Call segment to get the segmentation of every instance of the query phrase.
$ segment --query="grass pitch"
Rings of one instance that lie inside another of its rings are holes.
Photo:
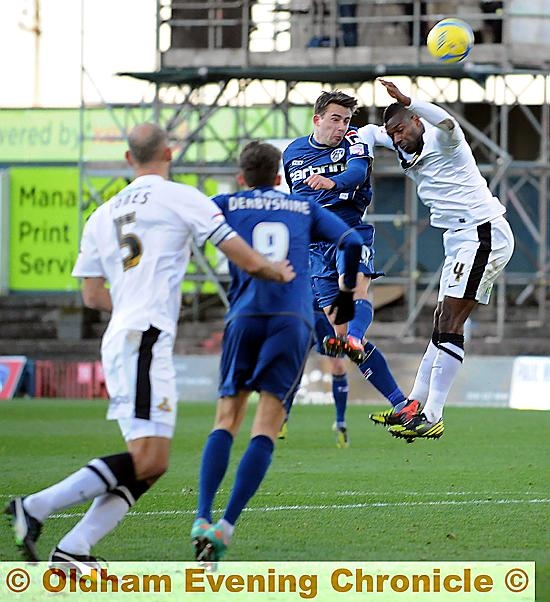
[[[440,441],[418,441],[411,445],[395,439],[367,419],[372,407],[352,406],[347,413],[351,447],[337,450],[332,432],[333,407],[298,406],[293,409],[287,440],[278,443],[267,478],[240,520],[226,560],[302,560],[389,561],[396,560],[491,561],[534,560],[537,564],[537,600],[550,600],[550,468],[548,440],[550,412],[525,412],[503,409],[446,409],[446,433]],[[0,500],[2,506],[11,496],[28,494],[60,480],[92,458],[122,451],[125,447],[116,423],[104,421],[106,405],[104,401],[18,400],[0,403],[0,454],[2,461]],[[212,424],[215,405],[185,403],[181,405],[169,472],[140,500],[117,530],[99,543],[94,552],[111,560],[192,560],[188,535],[196,504],[197,476],[202,446]],[[85,505],[58,512],[47,521],[38,545],[44,559],[60,538],[82,515]],[[249,419],[235,444],[227,479],[215,503],[218,509],[225,505],[236,464],[247,442]],[[19,557],[6,519],[0,521],[0,560],[14,560]]]

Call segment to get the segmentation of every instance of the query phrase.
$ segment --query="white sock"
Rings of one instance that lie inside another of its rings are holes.
[[[222,529],[224,533],[226,541],[230,541],[233,535],[234,529],[235,529],[234,525],[230,524],[226,519],[223,518],[219,520],[219,525]]]
[[[23,503],[25,510],[33,517],[42,522],[53,512],[70,506],[88,501],[106,492],[108,488],[105,480],[112,486],[116,485],[116,480],[105,463],[96,459],[89,464],[100,466],[103,479],[90,468],[84,467],[53,486],[26,497]]]
[[[114,530],[130,509],[128,503],[118,495],[111,493],[107,493],[95,498],[95,499],[83,518],[75,525],[73,529],[64,536],[59,543],[59,549],[72,554],[89,555],[92,547],[101,539]]]
[[[446,400],[452,384],[457,373],[462,364],[459,358],[464,358],[464,350],[460,347],[448,342],[444,342],[438,351],[434,360],[431,375],[428,398],[422,411],[430,422],[435,422],[442,418],[443,410]],[[447,353],[447,348],[453,355]]]
[[[432,368],[436,355],[438,351],[438,347],[430,340],[428,346],[420,363],[412,390],[408,397],[409,399],[418,400],[420,403],[421,407],[425,405],[428,398]]]

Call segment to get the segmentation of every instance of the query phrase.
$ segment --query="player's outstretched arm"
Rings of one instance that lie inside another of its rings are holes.
[[[112,311],[112,299],[109,291],[105,286],[105,279],[102,277],[87,277],[89,278],[84,278],[83,283],[82,295],[85,306],[91,309],[110,312]]]
[[[379,78],[378,80],[386,89],[389,95],[393,98],[398,102],[407,107],[411,104],[411,98],[406,95],[400,91],[398,87],[392,82]]]
[[[438,128],[448,131],[454,131],[456,124],[455,120],[442,108],[434,104],[409,97],[401,92],[394,83],[382,79],[377,80],[385,87],[389,95],[419,116]]]
[[[285,283],[292,281],[296,275],[292,265],[286,260],[271,262],[251,247],[244,239],[237,235],[220,243],[218,247],[235,265],[252,276],[257,278]]]
[[[417,115],[438,128],[447,132],[452,132],[456,129],[458,129],[456,121],[451,116],[448,112],[435,104],[417,99],[412,99],[409,108]]]

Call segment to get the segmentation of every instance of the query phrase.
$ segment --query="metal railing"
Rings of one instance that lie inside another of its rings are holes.
[[[159,0],[159,25],[164,34],[164,50],[170,52],[180,49],[202,49],[210,51],[237,50],[255,62],[262,55],[284,54],[292,51],[324,47],[336,50],[352,47],[367,48],[386,48],[391,60],[395,60],[395,48],[401,48],[400,56],[404,62],[417,63],[432,61],[423,50],[428,31],[440,19],[452,16],[459,17],[469,23],[474,31],[476,47],[499,46],[509,48],[506,52],[476,51],[480,60],[507,64],[514,63],[515,49],[525,46],[530,52],[519,53],[518,60],[547,64],[550,59],[550,12],[541,5],[518,0],[503,2],[488,0],[328,0],[206,0],[202,2],[189,2],[182,0]]]

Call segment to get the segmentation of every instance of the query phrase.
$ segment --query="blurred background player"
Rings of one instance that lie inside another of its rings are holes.
[[[355,317],[349,324],[334,327],[337,336],[322,331],[317,333],[317,338],[324,342],[324,352],[330,356],[348,356],[358,366],[362,373],[390,402],[397,413],[403,412],[408,416],[417,409],[415,404],[410,404],[396,382],[382,353],[369,341],[363,347],[363,340],[373,318],[373,307],[368,297],[370,281],[382,274],[374,270],[374,226],[363,222],[363,216],[372,198],[370,179],[371,158],[368,147],[349,124],[357,105],[355,98],[337,90],[321,93],[314,106],[313,133],[295,140],[284,150],[283,159],[285,178],[292,193],[300,198],[312,200],[341,218],[350,226],[356,229],[364,242],[355,295]],[[326,314],[329,304],[337,292],[342,269],[341,254],[332,243],[315,243],[310,246],[310,263],[313,289],[316,303]],[[347,446],[348,440],[345,412],[347,404],[348,386],[345,363],[338,357],[330,362],[333,379],[333,392],[336,404],[336,425],[339,446]]]
[[[97,561],[90,553],[92,546],[114,529],[136,502],[167,469],[171,441],[176,421],[177,397],[172,353],[181,300],[181,285],[189,259],[192,237],[201,245],[208,239],[245,271],[257,277],[287,282],[295,276],[287,261],[272,263],[250,247],[227,223],[216,204],[193,187],[167,181],[172,156],[166,132],[155,125],[146,123],[136,126],[129,135],[126,157],[136,176],[133,182],[95,211],[86,223],[73,275],[83,278],[83,300],[87,307],[112,313],[102,341],[101,356],[110,401],[107,418],[117,421],[127,445],[127,452],[93,459],[79,470],[53,486],[23,498],[14,498],[5,510],[12,518],[17,543],[28,560],[39,560],[36,544],[44,521],[53,512],[94,499],[93,503],[82,519],[61,540],[50,556],[52,562],[67,562],[77,566]]]
[[[270,464],[276,438],[285,413],[284,403],[297,386],[313,339],[312,294],[309,273],[309,243],[318,240],[329,241],[342,251],[342,277],[328,310],[336,323],[345,322],[354,314],[353,294],[361,251],[361,240],[358,234],[341,220],[310,199],[300,199],[272,188],[279,184],[280,151],[269,144],[253,141],[244,148],[239,159],[240,172],[236,181],[251,189],[232,194],[220,195],[214,198],[230,226],[255,248],[273,260],[289,260],[297,273],[294,281],[279,287],[266,282],[255,281],[235,265],[230,264],[232,280],[229,293],[230,306],[226,319],[220,369],[220,395],[213,429],[204,446],[200,471],[198,509],[191,533],[197,559],[203,561],[216,561],[223,555],[231,539],[236,521],[264,478]],[[212,526],[212,507],[216,493],[226,473],[232,445],[246,412],[247,401],[251,391],[258,391],[260,396],[251,431],[250,442],[239,463],[227,506],[221,519]]]
[[[393,415],[391,410],[375,415],[376,420],[392,425],[389,430],[393,435],[405,438],[440,438],[444,431],[443,408],[453,381],[464,359],[464,323],[476,305],[488,303],[494,282],[512,256],[515,241],[510,227],[504,216],[505,208],[489,189],[477,166],[470,147],[457,121],[443,109],[433,104],[406,96],[392,82],[379,80],[397,102],[387,107],[384,114],[385,129],[370,124],[359,130],[360,135],[372,147],[377,143],[395,151],[405,174],[416,183],[418,196],[430,209],[430,222],[432,226],[445,229],[443,236],[445,260],[441,276],[432,339],[421,361],[409,399],[419,400],[421,410],[410,419]]]

